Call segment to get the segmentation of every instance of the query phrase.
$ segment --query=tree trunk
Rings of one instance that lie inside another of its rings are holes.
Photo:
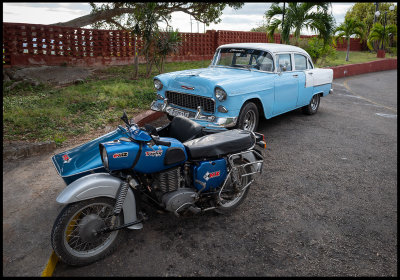
[[[101,11],[91,14],[79,17],[69,21],[56,23],[50,25],[69,27],[73,27],[77,28],[89,25],[99,21],[110,19],[116,16],[118,16],[126,13],[130,13],[134,12],[134,8],[118,8],[114,9]]]
[[[135,34],[134,47],[134,66],[133,79],[138,79],[139,73],[138,64],[138,60],[137,43],[137,37]]]
[[[347,40],[347,50],[346,57],[346,61],[349,61],[349,57],[350,45],[350,36]]]

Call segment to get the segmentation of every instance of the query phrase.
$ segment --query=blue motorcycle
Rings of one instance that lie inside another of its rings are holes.
[[[140,127],[130,121],[124,111],[122,118],[127,128],[120,126],[115,131],[68,151],[53,156],[52,160],[59,175],[63,178],[67,185],[57,198],[57,202],[65,205],[54,223],[51,234],[51,243],[55,253],[62,261],[70,265],[80,266],[89,264],[107,256],[115,249],[122,237],[119,230],[127,228],[133,230],[142,228],[147,216],[142,207],[144,202],[164,211],[171,212],[178,216],[194,213],[200,213],[212,210],[222,214],[232,211],[245,199],[255,175],[261,173],[263,162],[263,155],[255,147],[265,148],[264,136],[258,133],[237,129],[231,130],[204,127],[194,120],[183,117],[176,117],[165,126],[158,128],[147,125]]]

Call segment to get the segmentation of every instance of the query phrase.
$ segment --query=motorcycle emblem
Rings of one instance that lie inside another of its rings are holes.
[[[121,153],[117,153],[113,155],[114,160],[115,158],[128,157],[128,152],[125,152]]]
[[[217,171],[210,173],[207,170],[207,172],[204,176],[203,178],[207,181],[212,178],[219,177],[220,175],[220,171]]]
[[[62,157],[64,161],[64,163],[68,163],[72,160],[71,159],[67,154],[63,155]]]
[[[145,156],[147,157],[148,156],[153,156],[158,157],[162,155],[163,154],[163,150],[154,150],[156,151],[151,151],[145,152]]]

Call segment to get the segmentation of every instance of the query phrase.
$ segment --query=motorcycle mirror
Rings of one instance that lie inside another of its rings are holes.
[[[121,118],[121,120],[123,120],[125,124],[129,127],[130,127],[130,125],[128,117],[125,111],[124,109],[123,114]]]

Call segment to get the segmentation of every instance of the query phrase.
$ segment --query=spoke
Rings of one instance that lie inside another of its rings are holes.
[[[73,248],[72,245],[77,243],[79,240],[79,238],[76,239],[76,240],[70,243],[68,243],[71,248]]]

